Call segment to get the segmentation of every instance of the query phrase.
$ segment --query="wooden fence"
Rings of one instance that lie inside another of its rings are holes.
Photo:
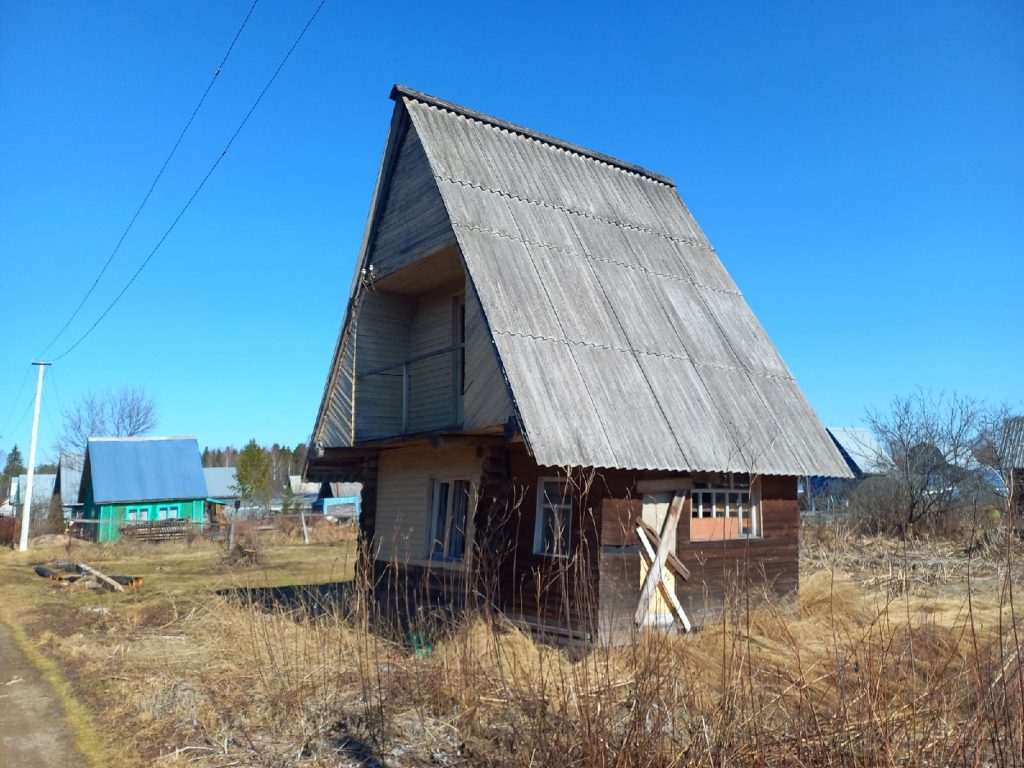
[[[8,546],[18,543],[20,536],[20,518],[13,516],[0,516],[0,546]]]

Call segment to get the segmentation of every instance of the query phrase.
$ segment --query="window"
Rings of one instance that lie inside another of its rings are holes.
[[[465,555],[466,533],[471,486],[468,480],[434,480],[433,487],[431,513],[431,531],[430,558],[435,560],[462,561]]]
[[[731,539],[757,537],[761,535],[760,515],[756,484],[751,485],[747,476],[734,477],[730,476],[714,483],[694,483],[691,500],[690,540]]]
[[[170,505],[166,506],[159,506],[157,512],[157,520],[178,519],[180,516],[180,509],[178,505]]]
[[[544,555],[560,557],[568,556],[570,548],[572,505],[571,491],[567,482],[559,479],[542,479],[538,487],[536,521],[534,543],[534,553]]]
[[[148,507],[127,507],[125,513],[125,518],[126,522],[143,522],[148,520]]]

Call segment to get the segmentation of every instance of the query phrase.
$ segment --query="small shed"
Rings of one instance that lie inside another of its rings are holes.
[[[203,472],[207,489],[207,498],[205,503],[207,519],[215,529],[222,529],[227,524],[227,515],[240,504],[241,499],[238,487],[236,469],[232,467],[204,467]]]
[[[119,541],[123,527],[168,520],[189,520],[197,531],[202,529],[204,518],[204,503],[208,495],[197,442],[194,437],[150,437],[114,438],[101,437],[89,439],[85,456],[79,499],[83,506],[83,518],[93,523],[86,535],[100,542]]]
[[[358,521],[360,514],[362,484],[357,482],[322,482],[318,498],[313,505],[313,511],[340,522],[351,522]]]

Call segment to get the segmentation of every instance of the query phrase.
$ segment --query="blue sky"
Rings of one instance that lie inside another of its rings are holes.
[[[141,385],[157,403],[161,434],[193,434],[208,445],[305,441],[312,428],[343,310],[391,113],[390,87],[395,81],[670,175],[825,423],[850,425],[918,386],[1022,406],[1020,338],[1024,309],[1024,6],[1020,3],[718,3],[531,5],[351,3],[329,0],[213,176],[129,292],[87,339],[48,372],[40,427],[41,459],[47,458],[64,408],[89,390]],[[34,377],[28,365],[63,325],[113,249],[252,2],[0,2],[0,384],[0,448],[28,447]],[[237,45],[143,213],[79,317],[45,357],[61,353],[85,331],[145,258],[216,157],[320,0],[259,0]]]

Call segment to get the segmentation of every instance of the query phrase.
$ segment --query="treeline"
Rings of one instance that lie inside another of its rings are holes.
[[[306,460],[307,446],[303,443],[298,444],[293,448],[275,443],[269,447],[260,447],[268,459],[270,479],[278,487],[287,483],[288,475],[301,475]],[[205,446],[202,452],[202,466],[207,467],[238,467],[241,451],[233,446],[212,448]]]

